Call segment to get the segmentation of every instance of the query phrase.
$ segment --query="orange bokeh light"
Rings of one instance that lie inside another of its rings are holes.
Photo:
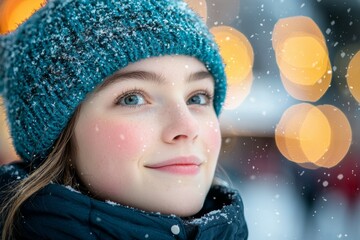
[[[280,19],[275,25],[274,30],[272,36],[272,41],[274,50],[279,50],[280,46],[286,39],[290,37],[305,36],[310,36],[316,38],[323,46],[325,49],[326,45],[325,40],[321,31],[315,22],[311,18],[303,16],[296,16]]]
[[[252,72],[251,72],[246,79],[245,79],[239,83],[229,83],[228,86],[226,101],[225,100],[224,107],[226,109],[233,109],[237,108],[250,92],[252,83],[253,76]]]
[[[349,150],[352,140],[352,131],[351,126],[345,114],[339,109],[334,106],[330,105],[322,105],[318,107],[327,117],[331,127],[331,135],[332,133],[331,141],[329,149],[322,158],[314,163],[319,166],[330,168],[337,165],[345,156]]]
[[[330,124],[326,116],[316,107],[312,107],[306,114],[303,122],[301,123],[299,131],[299,140],[300,147],[305,155],[308,162],[316,163],[328,150],[330,146],[331,138],[331,129]]]
[[[360,52],[359,50],[351,60],[348,66],[347,73],[347,81],[349,89],[354,98],[360,103]]]
[[[287,78],[281,73],[280,74],[281,79],[284,86],[287,92],[296,99],[304,101],[310,101],[314,102],[318,100],[325,93],[329,87],[331,81],[332,75],[331,71],[329,71],[328,74],[324,74],[321,79],[320,78],[317,82],[310,86],[308,85],[297,84]],[[330,65],[328,65],[328,69],[332,69]]]
[[[316,107],[307,103],[303,103],[291,107],[285,111],[275,130],[275,139],[279,150],[286,158],[305,167],[308,166],[312,168],[316,166],[329,168],[338,164],[344,157],[348,151],[351,143],[352,136],[351,127],[345,115],[338,109],[330,105],[324,105]]]
[[[0,34],[4,34],[12,31],[16,29],[19,25],[33,14],[37,10],[43,5],[45,4],[46,0],[5,0],[0,3]]]
[[[235,108],[240,105],[242,101],[246,98],[250,91],[253,79],[252,70],[254,59],[254,55],[252,47],[247,38],[240,32],[233,28],[226,26],[221,26],[217,27],[214,27],[210,30],[214,36],[216,41],[219,46],[221,55],[226,66],[225,70],[229,87],[229,93],[225,102],[225,108],[230,109]]]
[[[284,86],[290,95],[297,99],[305,101],[316,101],[323,96],[329,87],[331,81],[332,71],[325,40],[320,30],[314,21],[307,17],[300,16],[281,19],[275,24],[272,41],[277,63],[281,73]]]
[[[277,126],[275,130],[275,138],[276,144],[283,156],[292,161],[298,163],[303,163],[307,162],[307,160],[300,148],[299,152],[299,127],[303,121],[306,115],[311,109],[311,104],[305,104],[300,106],[294,106],[287,109],[283,114],[280,121]]]
[[[310,86],[314,85],[324,74],[327,70],[327,66],[328,60],[328,56],[327,52],[319,42],[314,38],[306,36],[301,37],[291,37],[284,42],[280,52],[278,54],[278,60],[283,74],[291,81],[297,84],[303,85]]]

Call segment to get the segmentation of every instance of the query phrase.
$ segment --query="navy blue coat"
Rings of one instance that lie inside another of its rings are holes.
[[[211,188],[205,202],[203,209],[195,216],[191,218],[181,218],[176,216],[151,213],[109,202],[99,201],[65,186],[57,184],[49,184],[28,200],[21,209],[21,217],[17,225],[18,238],[23,239],[128,239],[160,240],[187,239],[209,240],[214,239],[238,240],[247,239],[248,231],[244,217],[243,204],[238,192],[225,187],[215,186]],[[19,163],[0,167],[0,190],[5,193],[11,182],[21,179],[28,173],[23,164]],[[1,194],[0,201],[4,202],[4,194]]]

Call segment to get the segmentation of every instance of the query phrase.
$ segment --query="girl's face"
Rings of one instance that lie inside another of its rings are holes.
[[[201,209],[213,179],[221,143],[221,138],[218,121],[213,107],[214,81],[202,63],[194,58],[183,56],[165,56],[146,59],[129,65],[106,80],[104,84],[83,103],[75,129],[75,136],[77,151],[75,160],[77,171],[81,180],[93,194],[104,200],[109,200],[148,211],[185,216],[193,215]]]

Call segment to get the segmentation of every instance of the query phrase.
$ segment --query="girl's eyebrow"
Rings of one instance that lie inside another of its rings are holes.
[[[98,87],[97,91],[99,91],[103,89],[107,86],[117,82],[120,81],[133,80],[133,79],[150,81],[159,84],[163,84],[166,82],[165,78],[161,75],[153,72],[143,71],[130,71],[132,72],[128,72],[120,73],[122,72],[117,72],[105,79],[103,83]],[[189,77],[185,80],[188,82],[205,79],[213,79],[211,74],[207,71],[201,71],[190,74]]]
[[[192,73],[187,80],[188,82],[197,81],[195,80],[209,79],[213,81],[213,78],[211,74],[207,71],[200,71],[198,72]]]
[[[104,81],[99,87],[97,91],[99,91],[106,87],[106,86],[110,85],[119,81],[129,80],[136,79],[145,80],[149,80],[157,83],[161,83],[165,81],[163,77],[158,74],[152,72],[142,71],[133,71],[129,72],[120,73],[122,72],[116,72],[112,75],[105,79]]]

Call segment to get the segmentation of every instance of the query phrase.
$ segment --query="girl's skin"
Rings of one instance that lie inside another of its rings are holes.
[[[104,84],[86,99],[82,105],[79,117],[75,127],[75,141],[77,148],[74,162],[80,179],[93,195],[104,200],[109,200],[148,211],[185,216],[193,215],[201,209],[213,179],[221,144],[221,138],[218,120],[213,107],[212,97],[214,92],[214,80],[201,62],[194,58],[183,56],[164,56],[139,61],[124,68],[106,80]]]

